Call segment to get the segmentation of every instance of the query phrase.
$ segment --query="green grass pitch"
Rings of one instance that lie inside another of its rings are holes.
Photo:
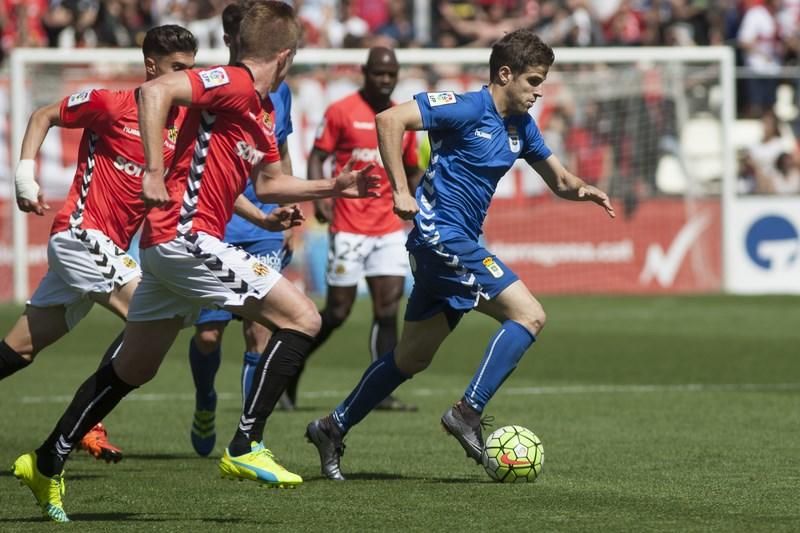
[[[530,428],[544,441],[545,470],[534,485],[494,484],[439,427],[440,414],[462,394],[496,325],[490,319],[470,313],[440,351],[432,367],[403,386],[396,395],[421,406],[418,413],[375,413],[349,434],[342,468],[350,480],[340,484],[321,479],[315,449],[302,439],[306,423],[328,411],[353,387],[367,363],[368,301],[359,302],[348,324],[312,359],[302,385],[299,411],[275,413],[267,425],[267,444],[287,467],[307,480],[297,490],[281,491],[219,479],[216,461],[235,428],[239,412],[238,383],[242,346],[239,324],[233,324],[226,334],[222,367],[219,374],[218,446],[210,459],[195,457],[188,439],[193,407],[193,390],[186,354],[189,330],[181,334],[155,380],[127,398],[106,421],[112,438],[127,454],[121,464],[106,465],[77,452],[67,466],[66,508],[76,531],[507,531],[703,531],[800,531],[800,297],[543,297],[549,325],[486,411],[495,417],[495,427],[515,423]],[[41,354],[35,364],[0,384],[0,531],[52,531],[57,525],[44,523],[29,491],[19,486],[7,469],[18,454],[35,448],[49,432],[81,381],[93,370],[107,344],[119,331],[122,323],[97,308],[71,335]],[[21,308],[0,306],[0,329],[7,332]]]

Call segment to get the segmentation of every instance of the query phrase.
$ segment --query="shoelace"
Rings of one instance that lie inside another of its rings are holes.
[[[62,475],[57,475],[52,477],[50,482],[49,491],[50,500],[55,500],[60,506],[61,502],[61,498],[65,495],[65,482]]]
[[[334,448],[340,456],[343,456],[345,448],[346,447],[344,443],[344,437],[339,434],[335,429],[331,429],[330,432],[333,433],[335,432],[337,434],[337,438],[333,440],[335,440],[335,444]]]
[[[344,438],[334,426],[336,424],[332,420],[326,421],[327,420],[322,420],[320,427],[325,434],[327,434],[328,438],[334,442],[334,449],[341,457],[344,453],[345,447]]]
[[[494,418],[496,417],[489,415],[482,417],[479,422],[482,429],[483,430],[493,426]]]
[[[263,455],[270,459],[278,468],[285,471],[286,469],[280,465],[277,459],[274,454],[271,450],[266,448],[263,448],[257,451],[257,455]]]

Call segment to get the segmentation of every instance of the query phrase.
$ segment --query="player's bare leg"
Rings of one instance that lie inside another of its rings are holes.
[[[373,323],[370,331],[369,344],[371,356],[373,362],[383,355],[393,349],[397,343],[397,315],[405,284],[405,278],[401,276],[371,276],[366,278],[371,297],[373,312]],[[390,395],[375,408],[379,410],[398,411],[416,411],[417,407],[411,404],[407,404]]]
[[[40,351],[52,344],[68,333],[68,329],[65,306],[39,307],[28,305],[23,313],[8,333],[0,346],[0,379],[3,379],[29,365]]]
[[[309,357],[328,339],[333,332],[343,324],[351,312],[357,293],[357,286],[332,286],[328,285],[327,290],[325,307],[319,312],[321,319],[321,327],[313,342]],[[297,403],[297,393],[299,381],[304,369],[304,364],[296,376],[287,387],[286,400],[282,402],[286,408],[293,409]]]
[[[394,357],[397,367],[401,372],[409,376],[419,373],[429,366],[440,346],[449,335],[452,330],[451,325],[444,313],[438,313],[428,319],[420,321],[405,321],[400,341],[395,348]]]
[[[134,387],[138,387],[150,381],[156,374],[166,354],[183,326],[183,316],[169,319],[135,322],[128,322],[125,331],[122,344],[117,354],[112,361],[114,372],[122,381]]]
[[[538,335],[544,327],[546,320],[546,315],[542,305],[531,293],[525,284],[521,281],[516,281],[491,300],[482,300],[477,307],[478,311],[491,317],[502,323],[507,320],[512,320],[522,325],[534,335]]]
[[[139,277],[130,281],[124,285],[115,287],[110,293],[94,293],[90,294],[90,298],[97,303],[115,314],[123,320],[127,319],[129,306],[134,292],[139,284]]]
[[[29,363],[44,349],[57,341],[69,332],[66,317],[66,310],[64,306],[39,307],[28,304],[25,310],[4,339],[6,344]],[[105,307],[124,320],[127,316],[128,305],[133,291],[138,283],[137,279],[107,294],[92,294],[88,296],[94,301]],[[11,374],[0,374],[1,379]]]
[[[320,313],[322,320],[321,326],[319,334],[315,338],[314,345],[314,349],[317,348],[327,340],[334,330],[338,329],[350,315],[357,293],[357,286],[332,286],[328,285],[327,289],[325,306]]]

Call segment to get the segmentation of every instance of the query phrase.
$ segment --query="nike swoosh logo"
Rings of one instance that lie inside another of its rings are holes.
[[[694,244],[711,222],[710,214],[705,213],[690,219],[680,230],[666,251],[659,244],[651,244],[647,250],[644,265],[639,277],[639,283],[648,284],[654,279],[663,287],[671,286],[681,266],[686,255]]]
[[[528,466],[532,463],[526,460],[515,460],[510,458],[508,453],[504,453],[500,458],[500,463],[510,466],[521,466],[523,465]]]

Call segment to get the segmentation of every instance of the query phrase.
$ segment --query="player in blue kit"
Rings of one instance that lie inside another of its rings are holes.
[[[221,343],[225,328],[234,317],[230,311],[205,309],[201,312],[196,324],[196,333],[190,341],[189,359],[196,390],[196,403],[190,435],[193,447],[199,455],[206,456],[212,452],[216,441],[215,416],[217,397],[214,385],[215,377],[221,361]],[[291,261],[291,238],[284,238],[284,233],[268,231],[235,213],[226,227],[224,241],[236,245],[277,271],[281,270]],[[275,110],[275,133],[281,158],[281,166],[284,173],[292,175],[292,163],[288,151],[287,140],[293,129],[291,118],[292,94],[286,82],[282,82],[276,91],[269,95]],[[247,397],[256,367],[270,336],[268,329],[255,322],[243,320],[245,347],[241,378],[243,400]],[[234,63],[238,55],[238,35],[243,12],[254,2],[250,0],[231,3],[223,10],[222,17],[225,44],[229,47],[230,63]],[[252,181],[249,180],[243,195],[249,203],[252,220],[269,214],[278,204],[263,204],[256,197]]]
[[[402,336],[396,347],[371,364],[349,396],[329,415],[308,424],[306,436],[318,448],[323,475],[331,479],[344,480],[340,467],[344,435],[400,385],[429,365],[438,348],[468,310],[475,309],[498,320],[500,327],[489,341],[482,360],[462,398],[441,417],[442,426],[457,439],[469,457],[479,463],[483,442],[480,414],[542,330],[546,317],[542,306],[508,266],[477,242],[496,186],[518,158],[523,158],[539,173],[556,196],[570,200],[595,202],[612,217],[616,216],[607,194],[568,172],[546,146],[538,127],[528,111],[543,94],[542,86],[555,59],[552,49],[530,30],[516,30],[494,44],[490,58],[490,83],[480,91],[458,94],[452,92],[420,93],[411,101],[384,111],[376,117],[380,152],[393,187],[394,212],[403,219],[414,219],[414,228],[406,241],[415,283],[407,305]],[[409,193],[401,155],[403,133],[407,130],[428,130],[432,151],[430,164],[414,196]]]

